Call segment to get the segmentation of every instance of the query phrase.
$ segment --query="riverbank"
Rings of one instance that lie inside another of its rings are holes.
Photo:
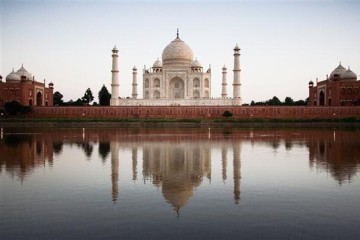
[[[255,119],[224,118],[214,119],[187,119],[149,118],[145,119],[135,118],[121,118],[113,119],[109,118],[105,119],[99,118],[6,118],[0,119],[0,127],[7,126],[69,126],[80,127],[78,126],[101,127],[179,127],[240,127],[255,126],[266,127],[289,126],[302,127],[300,126],[319,127],[344,126],[349,126],[360,127],[360,118],[350,117],[352,118],[320,119],[319,118],[313,119],[263,119],[259,118]]]

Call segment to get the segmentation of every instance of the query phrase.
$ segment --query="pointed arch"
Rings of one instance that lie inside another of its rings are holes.
[[[200,98],[200,92],[197,90],[196,89],[193,93],[193,98],[196,99]]]
[[[185,89],[185,85],[184,80],[179,77],[175,77],[171,79],[169,83],[169,97],[172,98],[184,98]]]
[[[200,87],[200,80],[197,78],[196,77],[193,81],[193,87],[196,88]]]
[[[319,94],[319,104],[320,106],[324,106],[325,104],[325,94],[323,90],[321,90]]]
[[[158,88],[160,87],[160,79],[156,78],[153,80],[153,87]]]
[[[43,96],[41,91],[39,91],[36,96],[36,106],[42,106],[42,101],[43,103],[42,98]]]
[[[206,78],[204,81],[204,86],[207,88],[209,88],[210,84],[209,83],[209,79]]]
[[[160,97],[160,93],[157,89],[155,92],[154,90],[153,96],[155,99],[159,99]]]
[[[204,98],[209,98],[210,96],[209,91],[206,90],[204,93]]]

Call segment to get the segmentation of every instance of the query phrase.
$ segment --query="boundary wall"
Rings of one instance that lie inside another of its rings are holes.
[[[343,118],[356,117],[360,118],[360,106],[338,107],[299,106],[130,106],[85,106],[83,107],[33,107],[33,110],[29,117],[40,118],[100,118],[108,119],[141,118],[163,118],[184,119],[207,118],[223,118],[223,114],[226,109],[233,114],[232,118],[253,119],[320,119]]]

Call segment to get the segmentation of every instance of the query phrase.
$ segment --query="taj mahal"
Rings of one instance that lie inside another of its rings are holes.
[[[110,105],[113,106],[237,106],[241,105],[240,86],[241,86],[240,77],[240,49],[237,44],[234,49],[233,88],[233,96],[229,97],[227,91],[227,69],[224,65],[222,69],[222,90],[221,97],[217,98],[211,97],[211,69],[210,67],[205,71],[199,61],[193,57],[193,51],[179,36],[178,30],[176,38],[165,47],[162,53],[162,62],[158,59],[154,62],[153,66],[149,69],[144,68],[142,72],[143,76],[143,99],[138,99],[138,95],[137,68],[134,66],[132,73],[132,98],[119,98],[119,85],[118,50],[115,46],[112,50],[112,65],[111,100]]]

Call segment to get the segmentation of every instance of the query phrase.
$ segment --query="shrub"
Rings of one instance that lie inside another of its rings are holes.
[[[231,117],[233,116],[233,113],[228,110],[225,110],[223,114],[223,117],[228,117],[226,118]]]

